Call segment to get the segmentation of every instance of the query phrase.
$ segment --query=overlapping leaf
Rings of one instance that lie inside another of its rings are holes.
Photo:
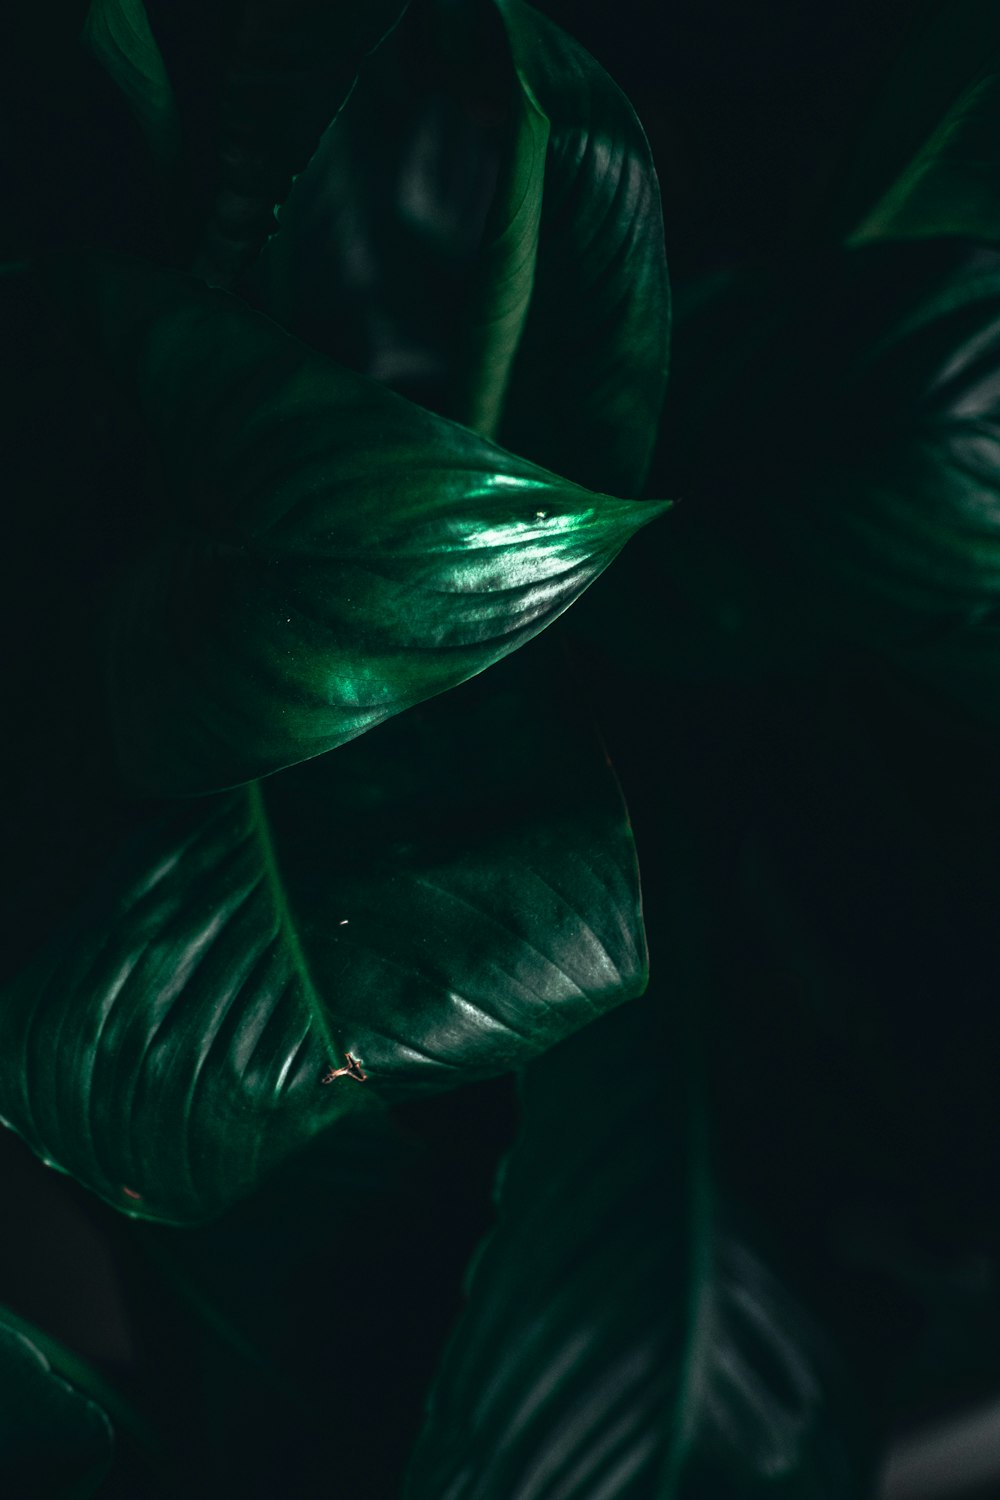
[[[518,660],[336,754],[249,788],[192,803],[135,838],[78,915],[0,995],[0,1114],[41,1154],[128,1212],[171,1221],[203,1220],[250,1190],[288,1154],[357,1103],[442,1088],[509,1069],[643,988],[645,956],[634,853],[624,808],[598,742],[559,697],[559,670],[550,663],[531,687]],[[323,1079],[351,1053],[368,1077]]]
[[[563,611],[613,558],[631,534],[665,508],[595,495],[545,472],[316,355],[241,303],[184,277],[134,264],[95,260],[53,264],[40,274],[107,356],[127,392],[136,398],[167,476],[167,496],[150,521],[151,545],[120,592],[110,633],[111,696],[122,761],[136,782],[150,790],[185,794],[231,786],[329,750],[401,710],[477,673],[531,638]]]
[[[430,39],[415,32],[417,16],[384,49],[288,202],[281,233],[262,256],[261,289],[265,302],[308,338],[337,348],[362,318],[361,356],[380,377],[396,379],[421,356],[435,378],[446,363],[449,411],[541,464],[597,489],[638,494],[649,460],[664,392],[670,331],[669,293],[658,188],[647,142],[628,101],[585,50],[528,4],[482,2],[435,7],[438,27]],[[413,58],[424,68],[417,87]]]
[[[771,1491],[802,1497],[860,1495],[860,1471],[847,1434],[841,1376],[825,1339],[736,1227],[712,1180],[698,1069],[676,1014],[665,1015],[660,999],[632,1005],[549,1054],[528,1069],[523,1134],[500,1182],[500,1224],[473,1269],[468,1303],[442,1367],[410,1477],[409,1500],[612,1500],[664,1500],[676,1496],[742,1497]]]

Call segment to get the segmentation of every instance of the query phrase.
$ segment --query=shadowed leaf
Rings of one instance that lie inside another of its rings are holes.
[[[231,296],[205,289],[189,278],[131,263],[94,260],[50,264],[40,275],[109,361],[127,393],[134,394],[167,476],[167,498],[148,516],[151,545],[119,592],[110,629],[110,689],[122,762],[137,784],[159,793],[202,793],[252,779],[340,745],[399,711],[477,674],[534,636],[568,607],[639,528],[665,508],[592,494],[502,450],[316,355]]]
[[[143,0],[92,0],[82,34],[84,45],[117,83],[139,121],[154,154],[164,163],[175,163],[180,147],[180,128],[176,102],[163,60],[151,31]]]
[[[624,807],[599,745],[562,696],[561,669],[544,656],[536,680],[525,680],[520,658],[331,757],[244,789],[189,805],[132,839],[114,870],[95,882],[91,901],[0,995],[0,1114],[36,1151],[129,1213],[172,1221],[203,1220],[250,1191],[287,1156],[351,1106],[443,1088],[507,1070],[644,988],[646,968],[635,857]],[[351,1053],[368,1077],[321,1081]]]
[[[746,1238],[712,1180],[698,1066],[674,1010],[665,1015],[662,1000],[643,1000],[588,1030],[527,1069],[524,1131],[500,1179],[500,1225],[473,1266],[468,1304],[446,1354],[411,1473],[407,1500],[537,1500],[668,1500],[672,1497],[743,1497],[776,1491],[790,1496],[855,1497],[859,1475],[840,1427],[844,1412],[839,1372],[826,1341]]]
[[[232,286],[250,266],[268,236],[277,230],[276,216],[296,174],[305,168],[323,132],[348,98],[366,55],[375,49],[406,8],[407,0],[365,0],[364,4],[331,4],[324,0],[247,0],[229,42],[229,52],[222,74],[213,154],[217,170],[214,198],[194,269],[212,284]]]
[[[532,299],[510,380],[510,394],[498,435],[507,446],[590,487],[632,495],[640,492],[651,458],[665,390],[670,331],[670,303],[659,192],[648,144],[628,100],[585,50],[521,0],[499,0],[521,87],[546,115],[549,130]]]
[[[1000,191],[997,178],[1000,151],[1000,15],[991,0],[954,0],[935,6],[914,26],[857,148],[857,161],[841,212],[853,242],[952,234],[995,241],[1000,237]]]
[[[649,149],[631,106],[597,62],[552,22],[526,4],[476,0],[415,11],[381,52],[289,199],[281,233],[262,255],[257,290],[264,306],[306,338],[500,439],[507,447],[595,489],[637,495],[648,467],[664,392],[670,332],[670,304],[659,195]]]
[[[98,1491],[111,1465],[113,1445],[112,1429],[104,1410],[63,1377],[82,1367],[82,1363],[5,1309],[0,1309],[0,1483],[5,1493],[23,1500],[87,1500]]]
[[[848,644],[872,649],[960,694],[978,713],[996,713],[990,675],[996,660],[1000,563],[1000,260],[995,249],[949,236],[932,242],[882,244],[829,253],[790,274],[735,279],[679,340],[678,364],[684,363],[664,445],[664,458],[679,465],[668,481],[685,495],[685,512],[661,571],[678,582],[666,602],[691,596],[695,610],[730,620],[731,660],[754,642],[758,667],[817,656]],[[675,618],[669,620],[682,657],[688,643]],[[691,660],[698,656],[699,637],[692,632]]]

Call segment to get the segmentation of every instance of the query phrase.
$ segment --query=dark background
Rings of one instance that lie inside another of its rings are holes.
[[[504,1080],[401,1112],[387,1138],[359,1144],[359,1168],[346,1219],[338,1201],[334,1228],[321,1167],[304,1164],[298,1177],[213,1229],[187,1236],[134,1228],[40,1165],[11,1136],[0,1139],[5,1208],[0,1250],[0,1300],[93,1360],[154,1419],[175,1425],[187,1496],[303,1494],[321,1486],[361,1500],[395,1493],[431,1371],[459,1299],[461,1270],[489,1221],[493,1170],[515,1127],[511,1085]],[[584,43],[629,94],[650,138],[661,183],[670,269],[677,283],[720,267],[783,255],[802,230],[820,221],[850,162],[853,142],[907,28],[926,7],[917,0],[841,0],[836,4],[687,0],[652,5],[634,0],[549,0],[540,7]],[[121,244],[155,254],[162,211],[143,169],[142,141],[125,105],[97,66],[80,57],[74,42],[85,6],[37,7],[28,16],[7,17],[0,49],[0,253],[6,258],[82,244]],[[152,24],[191,38],[204,26],[206,76],[227,9],[150,0]],[[150,1493],[153,1481],[127,1446],[108,1497]],[[191,1279],[222,1300],[227,1316],[213,1327],[192,1308]],[[291,1388],[276,1396],[291,1358],[314,1403],[304,1410]],[[304,1201],[316,1204],[289,1238]],[[641,764],[637,774],[651,783],[655,771]]]

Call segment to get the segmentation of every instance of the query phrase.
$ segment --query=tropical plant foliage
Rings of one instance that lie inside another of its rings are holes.
[[[670,295],[655,158],[630,102],[586,50],[526,0],[92,0],[21,20],[3,70],[9,116],[27,143],[3,148],[4,570],[8,894],[0,975],[0,1114],[12,1163],[24,1147],[65,1176],[62,1197],[119,1266],[138,1354],[96,1358],[0,1274],[0,1489],[19,1498],[305,1494],[324,1475],[361,1500],[698,1500],[873,1497],[892,1428],[993,1389],[1000,1307],[993,1294],[997,931],[995,766],[1000,603],[1000,20],[981,0],[931,4],[904,34],[862,120],[845,118],[825,201],[759,263],[704,264]],[[34,182],[64,127],[49,195]],[[691,262],[667,191],[667,239]]]

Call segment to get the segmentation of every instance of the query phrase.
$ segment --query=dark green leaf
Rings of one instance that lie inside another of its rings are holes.
[[[282,214],[281,233],[270,239],[254,269],[251,291],[257,304],[305,341],[435,410],[454,416],[455,368],[463,347],[469,369],[467,325],[484,227],[496,191],[515,95],[512,65],[499,16],[490,0],[475,0],[466,6],[412,6],[398,29],[367,66],[347,106],[294,186]]]
[[[766,625],[771,660],[792,660],[803,644],[813,655],[847,643],[878,649],[913,670],[941,678],[968,672],[965,697],[991,713],[987,674],[995,655],[995,612],[1000,600],[1000,259],[990,248],[950,238],[832,253],[793,273],[734,281],[682,344],[683,380],[678,382],[663,455],[681,466],[671,477],[689,508],[665,572],[678,577],[681,595],[702,589],[695,607],[731,618],[735,657],[747,632]]]
[[[232,297],[205,289],[189,278],[129,263],[94,260],[50,264],[41,278],[90,329],[126,388],[135,393],[167,474],[169,493],[160,515],[149,515],[154,542],[119,594],[111,628],[111,694],[122,762],[136,783],[158,792],[194,794],[233,785],[330,750],[398,712],[479,672],[531,638],[565,610],[639,528],[666,508],[597,496],[509,454],[314,354]]]
[[[229,57],[222,76],[214,154],[218,169],[216,194],[195,264],[196,271],[212,284],[231,285],[238,281],[276,226],[275,212],[287,196],[294,176],[306,166],[322,134],[348,98],[362,62],[399,20],[408,0],[365,0],[361,3],[331,4],[324,0],[253,0],[244,6],[230,42]]]
[[[486,436],[498,436],[514,358],[523,333],[534,285],[550,126],[549,118],[519,71],[506,128],[506,146],[491,207],[485,223],[472,294],[463,319],[462,354],[454,380],[453,410],[455,416]],[[512,44],[517,34],[517,9],[511,10],[499,8]],[[524,6],[529,26],[537,15]],[[461,8],[455,14],[464,19]]]
[[[11,1313],[0,1308],[0,1484],[4,1493],[22,1500],[86,1500],[97,1492],[111,1465],[113,1440],[112,1428],[104,1411],[63,1376],[81,1372],[80,1362]]]
[[[802,483],[804,502],[796,515],[786,490],[784,516],[774,507],[777,532],[789,541],[805,578],[820,585],[827,621],[835,611],[846,634],[869,639],[920,661],[957,632],[975,627],[1000,601],[1000,260],[993,252],[977,252],[958,241],[938,247],[895,247],[848,264],[833,304],[850,330],[844,363],[827,372],[818,411],[806,430],[807,439],[820,445],[840,437],[840,462]],[[821,358],[815,345],[809,357],[814,369]],[[808,449],[797,446],[796,456],[808,463]],[[802,374],[789,364],[790,381]]]
[[[648,144],[627,98],[583,49],[522,0],[498,0],[524,96],[543,110],[550,127],[532,298],[510,380],[510,394],[498,434],[507,446],[590,487],[628,494],[639,494],[649,466],[664,395],[670,340],[670,304],[659,193]]]
[[[151,31],[143,0],[92,0],[83,31],[84,44],[120,87],[139,121],[155,156],[164,163],[174,163],[180,150],[180,126],[175,98],[161,55]]]
[[[332,1468],[341,1495],[399,1497],[403,1470],[421,1418],[423,1399],[458,1301],[463,1267],[490,1222],[490,1192],[496,1165],[497,1113],[506,1119],[513,1080],[504,1079],[456,1091],[394,1113],[417,1124],[426,1141],[400,1126],[388,1110],[352,1116],[290,1164],[267,1189],[210,1225],[182,1232],[149,1223],[127,1227],[198,1316],[186,1363],[201,1374],[199,1395],[206,1419],[204,1451],[197,1454],[198,1495],[236,1494],[251,1500],[315,1493],[329,1488]]]
[[[0,1001],[0,1113],[40,1154],[127,1211],[176,1222],[207,1218],[249,1191],[296,1148],[357,1103],[444,1088],[511,1068],[645,987],[645,953],[634,852],[624,807],[598,741],[561,696],[562,670],[543,657],[537,682],[525,682],[520,659],[318,763],[183,809],[136,838],[76,919],[6,988]],[[322,1079],[349,1054],[359,1060],[368,1080]]]
[[[259,292],[263,305],[306,339],[422,396],[513,449],[586,485],[615,493],[638,494],[649,461],[664,391],[670,332],[669,293],[658,188],[647,143],[630,104],[595,61],[550,21],[526,4],[482,1],[414,12],[366,73],[353,99],[290,197],[282,229],[261,258]]]
[[[1000,15],[992,0],[954,0],[934,6],[913,28],[857,148],[857,161],[841,213],[854,242],[952,234],[996,240],[1000,237],[1000,190],[997,185],[1000,145]]]
[[[587,1030],[528,1069],[523,1134],[500,1182],[500,1225],[473,1268],[468,1302],[439,1377],[411,1473],[410,1500],[550,1497],[554,1500],[666,1500],[670,1497],[739,1497],[768,1493],[815,1497],[858,1496],[860,1475],[840,1425],[848,1408],[828,1343],[753,1248],[712,1181],[700,1068],[675,1007],[644,1000]]]

